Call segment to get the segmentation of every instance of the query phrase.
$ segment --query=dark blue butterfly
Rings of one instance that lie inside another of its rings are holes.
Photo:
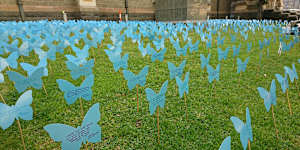
[[[176,77],[176,82],[178,86],[180,98],[182,98],[184,94],[184,91],[187,95],[189,91],[188,81],[189,83],[189,72],[187,72],[185,76],[185,77],[184,81],[180,81],[182,80],[177,76]]]
[[[32,91],[30,90],[28,90],[20,96],[16,103],[16,105],[11,106],[5,105],[7,104],[0,103],[0,127],[4,130],[11,126],[16,118],[17,121],[18,120],[21,118],[21,119],[26,120],[32,120],[33,118],[33,110],[31,106],[30,106],[32,103]]]
[[[151,57],[152,62],[157,61],[155,60],[159,60],[161,63],[163,61],[165,53],[166,53],[166,48],[165,48],[159,52],[154,51]]]
[[[154,114],[155,111],[158,106],[162,108],[164,108],[165,100],[165,96],[167,89],[168,84],[168,80],[166,81],[165,81],[161,88],[159,93],[157,95],[152,89],[148,88],[145,90],[147,98],[147,99],[149,102],[150,103],[149,106],[150,113],[151,115]]]
[[[168,68],[170,72],[170,77],[171,81],[173,79],[177,76],[181,78],[181,77],[183,73],[184,68],[186,64],[186,60],[185,60],[178,66],[180,67],[176,67],[173,63],[169,62],[168,63]]]
[[[27,88],[32,87],[36,89],[41,89],[42,87],[42,77],[44,74],[44,68],[42,67],[35,70],[35,71],[30,74],[29,75],[28,77],[24,77],[24,76],[16,72],[12,71],[8,71],[6,72],[8,76],[9,79],[14,82],[15,87],[19,93],[20,93],[26,90]]]
[[[94,59],[90,60],[86,62],[79,65],[75,64],[72,62],[68,61],[66,62],[67,68],[71,71],[71,75],[72,79],[76,80],[77,79],[81,76],[85,76],[86,77],[92,74],[93,73],[92,70],[94,66]]]
[[[52,139],[57,142],[62,142],[61,145],[62,150],[80,150],[82,143],[85,144],[88,142],[92,143],[96,143],[101,141],[101,127],[98,125],[99,119],[100,121],[99,103],[96,103],[89,109],[85,116],[81,125],[76,128],[73,127],[68,125],[57,123],[44,126],[44,130],[46,130]]]
[[[248,56],[244,62],[242,62],[242,61],[239,57],[237,60],[237,65],[238,65],[237,69],[237,73],[238,73],[242,72],[240,71],[245,72],[249,59],[249,58]]]
[[[202,54],[200,54],[201,65],[201,69],[204,69],[209,63],[211,54],[208,54],[207,58]]]
[[[272,104],[275,106],[276,104],[276,84],[274,78],[271,83],[270,92],[269,92],[265,89],[261,87],[258,87],[257,89],[260,95],[260,97],[264,99],[264,104],[267,111],[268,113]]]
[[[125,79],[129,82],[127,83],[129,90],[132,90],[135,86],[136,88],[136,85],[144,86],[146,82],[146,77],[148,73],[149,67],[150,66],[145,66],[140,72],[138,75],[136,75],[133,73],[127,70],[123,70],[123,72]]]
[[[56,80],[59,86],[59,89],[64,92],[64,97],[67,102],[69,105],[74,103],[77,99],[82,98],[87,101],[90,101],[92,98],[92,87],[94,83],[94,75],[92,74],[88,76],[79,87],[74,86],[73,84],[65,80],[59,79]]]

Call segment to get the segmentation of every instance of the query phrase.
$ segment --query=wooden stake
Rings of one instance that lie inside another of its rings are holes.
[[[43,83],[43,88],[46,95],[48,96],[46,89]]]
[[[84,118],[84,114],[82,102],[82,101],[81,97],[80,100],[79,98],[80,102],[81,114],[82,118]]]
[[[251,140],[248,140],[248,144],[249,150],[251,150],[250,141]]]
[[[26,148],[23,136],[21,125],[19,120],[17,120],[18,125],[20,132],[22,142],[24,150],[26,150]]]
[[[0,96],[1,98],[4,103],[5,105],[6,103],[1,93]]]
[[[139,112],[139,102],[138,89],[138,85],[136,85],[137,93],[136,92],[137,96],[137,112]]]
[[[11,71],[11,68],[8,66],[10,65],[7,66],[9,71]]]
[[[157,121],[158,135],[158,142],[160,145],[160,139],[159,130],[160,132],[159,125],[159,105],[157,108]]]
[[[188,121],[187,108],[186,95],[185,91],[184,94],[185,108],[186,118]]]
[[[274,114],[273,105],[271,106],[272,108],[272,113],[274,125],[277,137],[277,139],[279,139],[278,132],[276,125],[275,115]]]
[[[288,88],[286,92],[287,94],[286,93],[287,98],[290,112],[290,115],[292,115],[292,110],[289,98],[288,93]]]

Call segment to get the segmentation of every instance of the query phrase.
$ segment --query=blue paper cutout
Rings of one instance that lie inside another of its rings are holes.
[[[292,64],[292,68],[294,69],[292,69],[286,66],[284,66],[285,71],[289,76],[290,79],[293,84],[294,80],[294,79],[298,80],[298,76],[295,66],[295,64]]]
[[[65,55],[65,56],[68,60],[69,61],[73,62],[74,64],[79,65],[86,62],[86,60],[89,56],[89,46],[87,45],[84,46],[82,50],[78,48],[75,46],[71,45],[71,46],[73,50],[76,54],[76,56],[70,55]]]
[[[206,66],[207,68],[207,66],[209,63],[210,58],[211,54],[208,54],[207,58],[202,54],[200,54],[201,65],[201,69],[204,69]]]
[[[224,43],[225,37],[224,37],[221,39],[218,35],[217,40],[217,45],[220,46],[218,45],[223,45]]]
[[[231,35],[230,33],[231,38],[231,42],[235,42],[236,40],[236,36],[235,35]]]
[[[240,133],[240,140],[242,144],[244,150],[248,149],[247,148],[248,142],[248,140],[253,141],[253,136],[252,132],[251,123],[250,113],[248,107],[246,109],[246,124],[238,118],[234,116],[233,115],[230,119],[232,122],[236,131],[239,133]]]
[[[218,64],[215,70],[208,64],[207,66],[207,70],[209,77],[208,75],[209,83],[211,83],[215,78],[217,82],[218,81],[219,81],[220,66],[220,64]]]
[[[258,87],[257,89],[260,95],[260,97],[264,99],[264,104],[267,111],[268,113],[272,104],[275,106],[276,104],[276,84],[274,79],[273,79],[271,84],[270,91],[269,93],[266,89],[265,89],[261,87]]]
[[[146,94],[147,98],[147,100],[148,100],[150,104],[149,105],[150,114],[153,115],[155,111],[158,106],[162,108],[164,108],[165,100],[165,96],[167,89],[168,84],[168,80],[166,81],[165,81],[161,88],[159,93],[157,95],[153,90],[149,88],[145,89]]]
[[[285,77],[284,77],[279,74],[275,74],[276,77],[278,82],[280,83],[281,87],[283,93],[285,93],[288,88],[289,88],[288,77],[287,73],[285,73]]]
[[[176,50],[176,55],[179,56],[181,55],[186,56],[188,47],[190,46],[187,44],[183,47],[179,47],[181,46],[179,44],[175,44],[174,46]]]
[[[211,40],[207,40],[206,43],[206,47],[207,49],[212,48],[212,41]]]
[[[100,120],[100,118],[99,103],[96,103],[89,109],[85,116],[81,125],[76,128],[73,127],[68,125],[57,123],[44,126],[44,130],[46,130],[52,139],[56,142],[62,142],[61,145],[62,150],[80,150],[82,143],[85,144],[88,142],[92,143],[96,143],[101,141],[101,127],[97,124]]]
[[[153,42],[154,46],[155,44],[156,50],[162,49],[166,46],[164,46],[164,41],[166,40],[162,39],[158,40],[160,39],[156,40],[158,41],[154,40]]]
[[[237,60],[237,65],[238,65],[237,69],[237,73],[240,73],[241,71],[244,72],[246,71],[246,69],[249,59],[249,58],[248,56],[244,62],[242,62],[242,61],[239,57]]]
[[[125,78],[128,82],[127,83],[129,90],[132,90],[135,86],[136,88],[136,85],[144,86],[146,82],[146,77],[148,73],[149,67],[150,66],[146,66],[138,73],[140,74],[136,75],[128,70],[123,70],[123,73]]]
[[[147,44],[146,48],[144,48],[143,43],[143,42],[138,41],[138,44],[139,50],[142,54],[143,57],[147,55],[148,54],[149,55],[153,55],[151,54],[155,51],[150,45],[150,43]]]
[[[264,42],[263,42],[259,40],[259,46],[260,50],[262,50],[264,46]]]
[[[27,72],[29,76],[38,69],[40,68],[44,68],[43,76],[48,76],[47,61],[46,57],[45,59],[44,57],[43,60],[42,58],[37,66],[30,65],[32,64],[24,63],[20,63],[21,67],[26,71],[27,71]]]
[[[184,91],[187,95],[189,91],[188,81],[189,83],[189,72],[187,72],[185,76],[185,77],[184,81],[180,81],[182,80],[177,76],[176,77],[176,82],[178,86],[180,98],[182,98],[184,94]]]
[[[36,89],[41,89],[42,87],[42,77],[44,74],[44,68],[41,67],[41,68],[36,69],[35,71],[31,73],[28,77],[24,77],[24,76],[16,72],[12,71],[8,71],[6,72],[8,76],[9,79],[14,82],[14,85],[18,92],[20,93],[26,90],[27,88],[32,87]]]
[[[199,46],[200,42],[198,39],[193,45],[192,40],[190,40],[187,45],[188,45],[190,53],[192,53],[194,51],[198,51],[199,50]]]
[[[0,83],[4,83],[4,77],[2,73],[0,73]]]
[[[182,77],[183,71],[186,64],[186,60],[185,60],[178,66],[180,67],[176,67],[173,63],[169,62],[168,63],[168,68],[170,72],[170,78],[171,80],[175,78],[177,75],[180,79]]]
[[[240,51],[241,45],[241,43],[237,49],[235,45],[232,46],[233,52],[233,57],[238,56]]]
[[[165,48],[159,52],[154,51],[151,57],[151,61],[153,62],[157,60],[159,60],[161,63],[163,61],[164,57],[165,54],[167,49]]]
[[[6,67],[10,66],[9,67],[16,69],[18,65],[18,64],[17,60],[19,56],[17,52],[14,52],[10,54],[6,59],[1,57],[0,58],[0,71],[3,71]]]
[[[225,138],[220,147],[219,150],[231,150],[231,136],[229,136]]]
[[[249,53],[251,51],[252,47],[252,43],[250,42],[251,43],[247,43],[247,52]]]
[[[86,77],[92,74],[93,74],[92,69],[94,66],[94,59],[90,60],[85,63],[78,65],[77,65],[72,62],[68,61],[66,62],[67,68],[71,71],[71,75],[72,79],[76,80],[77,79],[81,76],[85,76]]]
[[[31,106],[30,106],[32,103],[32,91],[30,90],[28,90],[20,96],[16,103],[16,105],[11,106],[5,105],[7,104],[0,103],[0,127],[4,130],[11,126],[16,118],[17,121],[20,118],[24,120],[32,120],[33,118],[33,110]]]
[[[70,105],[74,103],[77,99],[82,98],[87,101],[90,101],[92,98],[92,87],[94,83],[94,75],[92,74],[88,76],[79,87],[74,86],[73,84],[65,80],[59,79],[56,80],[59,86],[59,89],[64,92],[64,97],[68,105]]]
[[[229,47],[228,47],[224,50],[226,51],[222,51],[222,49],[220,48],[218,48],[218,60],[220,61],[224,59],[225,61],[227,58],[227,56],[229,51]]]

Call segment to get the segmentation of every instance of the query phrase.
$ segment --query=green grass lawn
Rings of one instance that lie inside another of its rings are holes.
[[[164,61],[152,63],[150,56],[142,57],[137,44],[132,43],[130,39],[126,39],[123,45],[123,53],[129,53],[128,69],[136,74],[146,65],[150,66],[145,87],[139,87],[139,111],[137,113],[136,88],[131,91],[128,90],[126,81],[120,72],[114,72],[112,65],[104,51],[106,44],[111,43],[108,33],[98,49],[90,49],[90,59],[95,58],[95,66],[93,70],[95,77],[92,102],[83,101],[83,107],[85,114],[94,103],[100,102],[101,119],[99,123],[102,129],[102,141],[89,146],[90,150],[92,145],[95,149],[218,149],[222,142],[227,136],[231,136],[231,143],[232,149],[242,149],[239,133],[236,132],[229,117],[236,116],[246,122],[246,107],[249,107],[254,140],[251,144],[251,149],[300,149],[300,98],[299,93],[300,81],[290,84],[289,95],[294,115],[290,115],[286,95],[282,93],[279,84],[276,80],[277,92],[277,104],[274,108],[277,127],[279,131],[279,139],[277,139],[272,117],[272,112],[266,112],[263,99],[259,95],[257,87],[261,86],[269,90],[270,84],[276,73],[284,75],[284,66],[290,66],[295,63],[300,76],[300,64],[296,63],[300,56],[300,43],[296,44],[289,53],[278,56],[277,52],[279,44],[278,38],[276,43],[271,42],[269,49],[271,55],[267,57],[267,48],[263,48],[262,64],[259,63],[259,49],[258,40],[265,39],[260,31],[255,34],[249,33],[248,41],[243,41],[239,33],[235,43],[231,43],[229,33],[221,33],[222,37],[225,36],[225,43],[221,48],[242,43],[241,51],[239,57],[243,60],[250,55],[250,59],[245,73],[240,75],[236,73],[236,58],[232,58],[232,48],[229,53],[229,59],[221,63],[220,81],[209,85],[207,71],[201,69],[200,54],[208,54],[204,43],[200,43],[199,52],[189,53],[184,57],[176,57],[176,52],[168,39],[165,44],[167,51]],[[62,93],[59,89],[55,79],[65,79],[79,86],[84,79],[83,77],[76,81],[72,80],[65,63],[67,59],[57,52],[57,61],[48,61],[49,77],[43,77],[43,82],[48,94],[46,97],[44,90],[33,90],[33,100],[34,118],[30,121],[20,120],[27,149],[60,149],[60,143],[53,141],[43,127],[51,123],[62,123],[76,127],[81,125],[80,103],[78,99],[73,105],[67,105]],[[184,98],[180,100],[175,80],[170,80],[167,62],[171,62],[178,65],[186,58],[187,62],[184,72],[190,72],[189,93],[187,97],[187,117],[186,119]],[[169,80],[168,91],[167,89],[165,108],[159,109],[160,137],[160,144],[158,144],[156,114],[151,116],[149,110],[149,104],[146,99],[145,88],[151,88],[158,92],[165,80]],[[22,144],[18,127],[16,120],[13,125],[4,131],[0,129],[0,149],[22,149]],[[14,105],[20,95],[5,74],[5,83],[0,85],[2,94],[8,105]],[[212,44],[210,64],[215,68],[218,63],[216,35],[214,35]],[[39,63],[32,51],[30,57],[24,57],[24,61],[35,64]],[[247,53],[247,42],[253,42],[252,52]],[[194,32],[189,35],[195,40],[200,38]],[[70,48],[66,48],[65,54],[70,54]],[[20,66],[16,71],[24,73]],[[269,32],[265,37],[274,37]]]

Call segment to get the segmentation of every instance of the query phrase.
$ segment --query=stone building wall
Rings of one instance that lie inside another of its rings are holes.
[[[208,14],[210,11],[211,7],[210,2],[211,4],[211,0],[188,0],[187,9],[187,20],[202,20],[206,19]]]

